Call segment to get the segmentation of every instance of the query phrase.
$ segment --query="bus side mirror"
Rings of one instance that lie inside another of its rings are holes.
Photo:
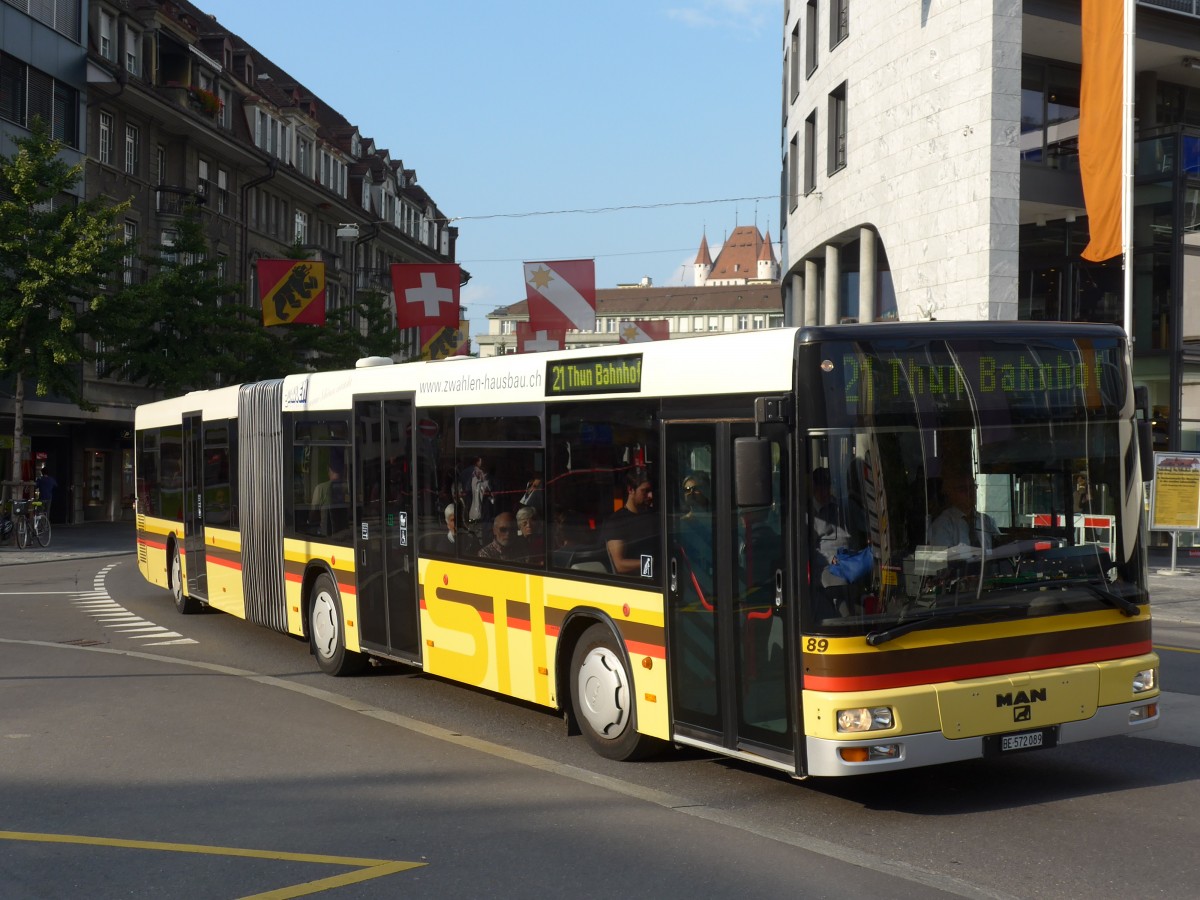
[[[1154,480],[1154,460],[1152,422],[1140,418],[1137,422],[1137,434],[1139,454],[1143,482],[1150,482]]]
[[[1153,481],[1154,473],[1153,435],[1148,388],[1144,386],[1138,386],[1134,388],[1136,432],[1138,441],[1139,459],[1142,472],[1142,480],[1147,483]]]
[[[735,505],[739,507],[760,506],[769,506],[773,503],[771,453],[771,441],[758,437],[740,437],[734,439],[734,495]]]

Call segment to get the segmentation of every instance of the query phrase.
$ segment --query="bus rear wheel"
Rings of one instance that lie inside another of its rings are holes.
[[[345,676],[357,674],[365,668],[367,661],[366,655],[348,650],[345,645],[340,597],[333,579],[328,574],[321,574],[312,585],[309,627],[311,648],[320,669],[327,674],[335,676]]]
[[[583,634],[573,650],[571,668],[571,691],[573,707],[581,730],[591,747],[602,757],[617,760],[632,760],[646,756],[658,749],[658,742],[637,733],[634,712],[633,683],[612,631],[605,625],[597,623],[589,627]]]
[[[199,612],[200,608],[199,602],[186,594],[183,583],[181,557],[177,543],[173,544],[172,548],[168,575],[169,585],[177,611],[182,614],[189,615]]]

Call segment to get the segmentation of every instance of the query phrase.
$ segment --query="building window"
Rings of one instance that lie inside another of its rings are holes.
[[[99,118],[98,153],[99,162],[111,166],[113,153],[113,117],[110,113],[100,112]]]
[[[790,100],[794,102],[799,94],[801,49],[800,42],[800,27],[798,22],[791,33],[789,55],[789,61],[787,66],[790,82]]]
[[[720,316],[708,316],[708,324],[707,328],[709,332],[715,332],[720,330]]]
[[[138,259],[137,234],[137,223],[127,219],[124,223],[124,232],[125,248],[123,280],[126,285],[132,285],[135,280],[135,271]]]
[[[705,321],[703,316],[694,316],[693,321],[693,331],[702,332],[705,330]]]
[[[138,155],[139,133],[138,128],[133,125],[127,124],[125,130],[125,157],[124,170],[126,173],[136,175],[138,168]]]
[[[127,27],[125,33],[125,68],[132,75],[140,75],[141,69],[141,35],[137,30]]]
[[[55,81],[53,91],[53,136],[67,146],[78,149],[78,114],[79,104],[77,91],[62,83]]]
[[[98,20],[99,50],[102,57],[112,62],[116,62],[115,35],[115,19],[111,13],[103,9],[99,11]]]
[[[216,212],[221,213],[225,213],[228,209],[228,174],[226,170],[217,168]]]
[[[816,123],[816,113],[814,109],[805,120],[804,133],[804,172],[803,191],[806,196],[816,188],[816,134],[817,130]]]
[[[847,118],[846,83],[844,82],[830,93],[828,101],[828,174],[833,174],[846,166]]]
[[[232,92],[227,86],[219,85],[217,91],[218,97],[221,103],[217,121],[220,126],[227,129],[231,128],[232,116],[231,112],[233,96]]]
[[[294,239],[295,243],[303,245],[308,243],[308,216],[306,212],[297,210],[294,216]]]
[[[830,50],[848,37],[849,32],[848,23],[848,14],[849,0],[831,0],[830,9]]]
[[[811,76],[818,66],[818,0],[808,0],[806,11],[806,48],[805,52],[806,70],[806,76]]]
[[[0,117],[24,126],[25,120],[26,76],[27,66],[18,60],[5,54],[0,54]]]
[[[739,314],[737,317],[737,330],[740,331],[748,330],[749,326],[749,316],[746,314]]]

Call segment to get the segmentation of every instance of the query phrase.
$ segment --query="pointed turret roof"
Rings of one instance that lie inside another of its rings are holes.
[[[713,262],[707,241],[706,234],[703,234],[701,243],[697,257],[695,261],[695,265],[706,265],[711,266]]]
[[[767,261],[773,264],[776,262],[773,251],[773,246],[771,240],[769,229],[768,229],[764,238],[757,257],[758,261]]]

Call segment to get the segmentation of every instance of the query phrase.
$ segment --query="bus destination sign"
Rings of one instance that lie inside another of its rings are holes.
[[[545,396],[562,396],[625,392],[638,392],[641,388],[642,354],[635,354],[626,356],[552,361],[547,363]]]

